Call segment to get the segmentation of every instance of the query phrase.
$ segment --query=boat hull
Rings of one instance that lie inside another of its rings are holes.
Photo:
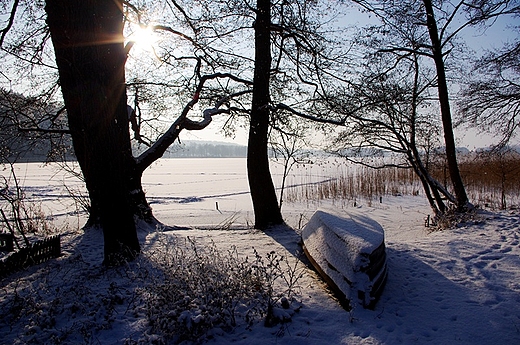
[[[333,291],[343,306],[349,310],[353,307],[353,303],[357,303],[366,308],[374,308],[385,286],[387,274],[386,250],[384,240],[384,230],[378,223],[364,216],[334,213],[322,210],[317,210],[303,230],[302,234],[303,250],[311,263]]]

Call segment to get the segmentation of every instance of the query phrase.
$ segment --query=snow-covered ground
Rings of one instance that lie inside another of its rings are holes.
[[[145,307],[138,304],[143,282],[153,283],[152,273],[157,269],[149,260],[156,253],[166,250],[188,238],[202,247],[214,246],[223,252],[235,247],[239,257],[254,258],[254,250],[264,257],[273,251],[288,258],[291,265],[300,257],[298,244],[300,230],[318,207],[334,208],[338,211],[368,216],[380,223],[385,231],[389,270],[388,283],[374,311],[358,307],[347,313],[334,299],[316,273],[302,263],[296,269],[303,274],[297,281],[290,322],[266,328],[259,319],[249,328],[238,322],[234,329],[213,331],[209,344],[514,344],[520,344],[520,215],[518,211],[491,212],[481,209],[475,219],[455,229],[431,233],[424,226],[424,218],[430,211],[423,197],[405,196],[383,197],[382,203],[357,201],[356,207],[350,202],[337,201],[317,204],[311,202],[287,203],[283,205],[284,218],[293,229],[281,228],[263,232],[251,228],[253,217],[243,159],[182,159],[160,161],[144,174],[144,186],[157,218],[166,225],[189,226],[190,230],[144,229],[139,230],[143,254],[138,260],[118,269],[102,268],[102,235],[95,230],[85,233],[76,229],[84,220],[84,215],[74,215],[75,203],[64,190],[62,177],[51,168],[36,164],[20,165],[18,173],[29,198],[43,198],[43,211],[53,214],[62,234],[62,257],[12,275],[0,281],[0,344],[38,344],[67,343],[110,344],[159,343],[158,337],[152,334],[145,318]],[[321,169],[313,175],[306,171],[304,176],[315,176],[316,182],[329,176]],[[67,179],[67,184],[80,186],[79,182]],[[279,177],[274,165],[275,179]]]

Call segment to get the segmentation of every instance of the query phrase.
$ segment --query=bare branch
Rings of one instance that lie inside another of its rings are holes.
[[[282,110],[287,111],[299,117],[316,122],[341,126],[345,125],[347,117],[342,118],[344,119],[337,120],[321,117],[311,115],[300,112],[287,105],[282,103],[279,103],[274,106],[271,110]]]
[[[70,130],[66,129],[49,129],[37,127],[33,128],[27,127],[19,127],[18,130],[22,132],[36,132],[43,133],[62,134],[70,134],[71,132]]]
[[[221,78],[227,78],[246,85],[251,85],[253,82],[235,76],[229,73],[214,73],[214,74],[202,76],[197,86],[193,97],[185,106],[179,116],[166,132],[150,147],[138,157],[136,159],[136,164],[137,168],[143,171],[158,158],[161,157],[171,144],[176,140],[183,129],[192,130],[200,130],[208,126],[211,122],[212,116],[224,113],[230,113],[231,109],[218,109],[223,105],[229,101],[232,97],[238,97],[251,92],[251,90],[245,90],[220,98],[216,103],[214,108],[208,109],[203,112],[203,120],[199,121],[194,121],[187,118],[188,113],[198,102],[205,83],[209,80]]]
[[[1,30],[0,31],[1,32],[0,39],[0,47],[2,47],[6,36],[8,32],[11,28],[14,22],[14,21],[16,14],[17,9],[19,4],[19,0],[15,0],[12,7],[9,17],[8,23],[7,23],[6,27]]]
[[[390,47],[392,48],[382,49],[378,50],[378,52],[386,52],[390,53],[401,52],[405,52],[413,54],[416,54],[424,56],[431,58],[433,58],[433,54],[428,53],[421,51],[417,49],[413,49],[404,47]],[[422,47],[430,49],[433,49],[429,46],[423,45]]]
[[[192,43],[195,47],[200,47],[200,45],[191,37],[185,34],[170,27],[162,25],[153,25],[149,27],[154,31],[156,30],[169,32],[178,36]]]
[[[204,110],[203,115],[203,120],[199,121],[194,121],[187,118],[182,122],[182,128],[189,130],[201,130],[207,127],[212,121],[212,116],[224,113],[228,113],[231,111],[228,109],[222,109],[210,108],[212,109],[208,109]]]
[[[171,3],[183,16],[190,27],[193,31],[195,33],[199,32],[198,31],[198,30],[193,24],[192,20],[187,14],[185,10],[174,0],[169,0],[168,3]]]

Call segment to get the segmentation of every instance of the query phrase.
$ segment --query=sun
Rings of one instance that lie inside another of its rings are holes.
[[[157,45],[159,38],[157,34],[151,26],[135,26],[132,33],[128,36],[128,40],[132,45],[132,50],[137,50],[141,53],[153,53]]]

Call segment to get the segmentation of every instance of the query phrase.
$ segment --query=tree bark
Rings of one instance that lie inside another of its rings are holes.
[[[443,126],[448,166],[451,180],[456,198],[459,211],[463,211],[469,206],[469,202],[458,166],[456,154],[456,148],[453,130],[451,111],[450,106],[448,89],[445,72],[445,68],[441,43],[438,34],[438,30],[431,0],[423,0],[425,7],[427,21],[427,25],[432,46],[433,59],[435,63],[437,75],[438,90],[441,114]]]
[[[148,202],[142,186],[142,176],[143,172],[135,168],[135,163],[131,162],[131,166],[124,168],[129,174],[129,181],[128,198],[132,213],[136,219],[142,220],[150,224],[157,222],[157,221],[153,215],[153,211]],[[100,214],[101,208],[99,200],[94,196],[90,194],[90,204],[89,217],[83,228],[86,229],[102,227]]]
[[[269,109],[270,93],[269,89],[271,64],[271,49],[270,33],[271,19],[270,0],[257,0],[256,22],[254,27],[255,33],[255,61],[254,80],[248,146],[247,163],[248,177],[255,217],[255,228],[264,229],[277,224],[283,224],[283,219],[277,201],[276,194],[269,167],[268,146],[268,132],[270,111]]]
[[[105,1],[87,0],[74,2],[66,0],[46,0],[47,21],[53,42],[60,79],[60,83],[65,104],[75,153],[83,173],[93,206],[99,214],[104,236],[104,263],[108,265],[116,264],[121,260],[133,259],[140,250],[133,214],[129,200],[130,180],[129,168],[133,163],[129,133],[124,70],[126,55],[123,44],[123,29],[122,0]]]

